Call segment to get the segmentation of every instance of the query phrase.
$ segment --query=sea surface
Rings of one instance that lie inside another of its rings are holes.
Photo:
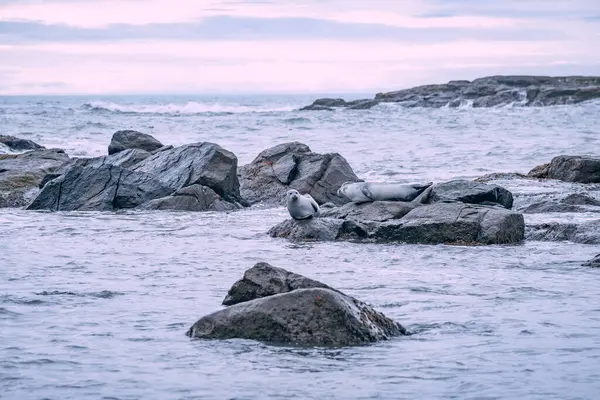
[[[600,388],[600,271],[580,266],[600,251],[597,246],[563,242],[526,241],[521,245],[483,247],[330,243],[296,244],[266,235],[267,229],[288,217],[286,209],[255,207],[231,213],[149,212],[38,212],[0,208],[0,399],[443,399],[599,399]],[[47,147],[62,147],[72,156],[103,156],[115,130],[133,129],[151,134],[165,144],[179,145],[202,141],[216,142],[237,155],[240,165],[250,162],[259,152],[280,142],[301,141],[317,152],[337,152],[343,155],[361,178],[382,181],[423,182],[475,177],[494,172],[524,172],[560,154],[587,154],[600,156],[600,102],[544,108],[503,107],[488,109],[406,109],[384,104],[367,111],[301,112],[294,110],[313,101],[316,96],[212,96],[76,97],[0,97],[0,133],[34,140]],[[343,348],[303,348],[267,345],[249,340],[206,341],[189,339],[184,332],[200,317],[218,309],[229,287],[259,260],[324,282],[371,304],[412,331],[413,335],[367,346]],[[585,191],[600,199],[599,186],[510,180],[502,183],[515,194],[516,207],[530,203],[540,194]],[[526,215],[526,222],[582,222],[600,218],[600,213]]]

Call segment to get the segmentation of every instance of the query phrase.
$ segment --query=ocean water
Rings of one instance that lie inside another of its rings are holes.
[[[288,217],[285,209],[256,207],[229,213],[141,212],[94,213],[70,212],[50,213],[0,208],[0,399],[392,399],[597,399],[600,392],[600,271],[580,266],[600,251],[597,246],[574,243],[527,241],[521,245],[480,247],[333,243],[296,244],[266,236],[267,229]],[[71,97],[0,97],[0,132],[33,140],[48,147],[63,147],[72,157],[105,155],[111,135],[119,129],[134,129],[151,134],[165,144],[179,145],[199,141],[215,142],[237,154],[240,164],[249,163],[261,150],[286,141],[301,141],[317,152],[342,153],[362,179],[412,182],[472,178],[493,172],[525,172],[559,154],[586,154],[600,156],[600,102],[544,108],[503,107],[488,109],[406,109],[384,104],[368,111],[302,112],[294,110],[313,101],[315,96],[129,97]],[[186,338],[185,330],[202,316],[218,309],[229,287],[259,260],[320,280],[369,303],[407,327],[414,335],[366,346],[345,348],[305,348],[273,346],[247,340],[205,341]],[[514,193],[517,208],[542,197],[582,191],[600,199],[600,186],[514,180],[500,182]],[[600,213],[577,213],[526,215],[526,222],[583,222],[600,218]]]

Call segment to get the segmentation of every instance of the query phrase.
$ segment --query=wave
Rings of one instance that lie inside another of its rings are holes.
[[[284,106],[278,107],[258,106],[230,105],[215,103],[211,104],[192,101],[182,104],[169,103],[167,104],[131,104],[127,105],[104,101],[93,101],[82,105],[82,108],[94,112],[108,112],[134,114],[156,114],[179,115],[210,114],[219,114],[223,115],[239,113],[293,111],[295,106]]]

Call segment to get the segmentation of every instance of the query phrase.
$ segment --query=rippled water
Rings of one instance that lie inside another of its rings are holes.
[[[600,288],[597,271],[579,265],[600,252],[596,245],[528,241],[521,245],[480,247],[330,243],[295,244],[266,236],[265,231],[288,216],[284,209],[253,208],[233,213],[50,213],[0,209],[0,397],[10,399],[290,399],[391,399],[412,398],[435,399],[596,399],[600,390]],[[313,100],[307,97],[193,98],[114,98],[97,99],[71,98],[0,98],[0,124],[4,133],[32,139],[50,147],[63,147],[72,155],[103,155],[114,130],[131,128],[150,133],[167,145],[209,140],[237,153],[240,163],[250,162],[258,152],[277,143],[298,139],[319,152],[340,152],[363,178],[413,181],[473,177],[490,172],[526,171],[558,154],[600,154],[600,104],[545,108],[449,109],[404,109],[382,106],[369,111],[305,112],[291,111]],[[259,260],[323,281],[370,303],[416,334],[365,347],[333,349],[270,346],[246,340],[212,341],[191,340],[183,334],[200,316],[218,309],[230,285]],[[503,183],[517,195],[516,204],[526,204],[533,195],[568,190],[600,195],[597,186],[509,181]],[[598,213],[527,215],[527,222],[597,220]]]

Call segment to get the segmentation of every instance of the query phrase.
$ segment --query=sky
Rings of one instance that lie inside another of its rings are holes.
[[[0,95],[22,94],[265,93],[370,93],[395,90],[418,85],[501,74],[538,75],[600,75],[600,0],[0,0]]]

